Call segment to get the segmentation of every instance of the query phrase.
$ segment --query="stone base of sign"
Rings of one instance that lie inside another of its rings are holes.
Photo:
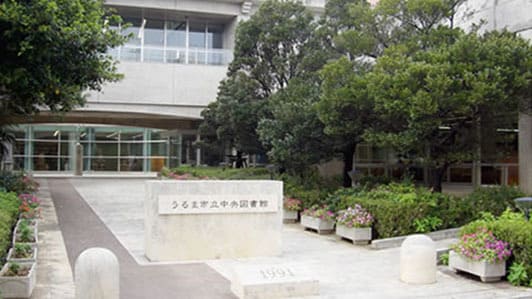
[[[298,219],[298,211],[294,211],[283,209],[283,222],[286,223],[296,223]]]
[[[505,276],[506,274],[505,262],[491,263],[484,261],[476,261],[470,260],[462,256],[451,250],[449,253],[449,268],[454,271],[461,271],[476,275],[480,278],[482,282],[493,282],[501,280],[501,277]]]
[[[301,225],[306,228],[304,229],[309,229],[317,231],[318,234],[329,234],[334,232],[334,224],[336,224],[332,221],[323,220],[319,218],[302,215],[301,218]]]
[[[277,255],[281,253],[282,210],[283,186],[281,181],[216,181],[212,180],[182,181],[159,180],[146,182],[145,219],[145,254],[150,261],[165,261],[234,258]]]
[[[281,265],[253,265],[237,267],[234,272],[234,276],[231,282],[231,290],[239,299],[267,299],[297,297],[314,296],[319,296],[319,281],[311,277],[307,272],[292,266],[280,264]]]

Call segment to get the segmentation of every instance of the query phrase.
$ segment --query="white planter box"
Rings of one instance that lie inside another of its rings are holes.
[[[38,228],[38,223],[39,223],[38,219],[27,219],[30,223],[29,225],[30,227],[34,227]],[[25,219],[19,219],[16,224],[15,229],[15,231],[19,229],[17,228],[21,225],[19,224]]]
[[[341,224],[336,225],[336,234],[341,237],[353,241],[354,244],[368,244],[371,239],[371,227],[351,227],[351,228]]]
[[[38,243],[38,231],[37,226],[29,226],[29,228],[33,230],[33,234],[35,238],[35,242],[22,242],[16,241],[17,237],[19,234],[18,227],[16,227],[14,233],[12,243],[13,247],[15,243],[24,243],[29,244],[36,247]]]
[[[298,218],[298,211],[294,211],[283,209],[283,222],[288,223],[293,223],[297,222]]]
[[[315,230],[320,234],[332,233],[334,230],[334,222],[332,221],[328,221],[317,218],[304,215],[302,215],[301,218],[301,224],[303,227]]]
[[[10,248],[10,249],[8,252],[7,258],[6,258],[8,262],[25,263],[30,262],[35,262],[37,258],[37,250],[38,250],[36,246],[33,246],[29,245],[32,247],[33,251],[33,253],[31,257],[27,258],[13,258],[12,256],[14,253],[14,248]]]
[[[7,277],[2,275],[7,271],[9,263],[6,263],[0,272],[0,291],[3,298],[30,298],[34,288],[36,284],[36,263],[21,263],[20,266],[25,266],[30,265],[31,267],[29,274],[26,276],[21,277],[19,276]]]
[[[481,281],[486,282],[490,282],[499,281],[506,273],[505,262],[491,263],[484,261],[473,261],[462,256],[453,251],[449,251],[449,268],[454,271],[461,271],[473,274],[480,277]]]

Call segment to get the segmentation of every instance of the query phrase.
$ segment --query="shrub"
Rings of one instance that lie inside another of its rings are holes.
[[[477,230],[480,228],[485,228],[493,232],[495,237],[508,243],[512,251],[512,256],[509,261],[509,263],[514,262],[521,263],[525,266],[528,277],[532,277],[532,222],[525,219],[521,213],[513,213],[509,211],[506,211],[498,218],[486,216],[483,219],[472,222],[462,228],[460,233],[461,235],[468,234]]]
[[[4,171],[0,173],[0,188],[8,192],[15,192],[16,194],[27,193],[32,193],[38,191],[39,184],[29,176],[22,173]]]
[[[327,197],[326,203],[334,207],[336,211],[343,210],[350,206],[357,204],[365,207],[374,217],[373,229],[376,238],[392,237],[414,233],[421,230],[425,232],[465,222],[463,201],[440,193],[431,193],[427,188],[416,188],[413,184],[403,183],[392,183],[388,185],[382,185],[370,190],[363,187],[346,189],[340,189]],[[453,211],[447,211],[450,207]]]
[[[15,193],[10,193],[0,192],[0,260],[4,259],[11,244],[12,236],[12,232],[13,228],[16,223],[18,216],[18,209],[20,201]]]
[[[529,280],[526,268],[524,264],[522,263],[518,263],[514,262],[509,269],[509,273],[507,277],[509,282],[513,285],[517,286],[522,285],[527,285],[529,282]]]
[[[475,219],[479,218],[482,212],[490,212],[496,216],[500,215],[508,208],[516,210],[514,199],[525,196],[525,194],[517,188],[509,186],[499,186],[495,187],[486,187],[478,188],[472,193],[465,197],[465,201],[467,202],[470,215],[470,219]]]

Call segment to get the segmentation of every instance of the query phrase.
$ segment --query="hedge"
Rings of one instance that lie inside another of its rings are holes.
[[[12,236],[12,232],[17,220],[18,216],[19,199],[15,193],[0,192],[0,260],[4,261],[8,250],[11,245]]]

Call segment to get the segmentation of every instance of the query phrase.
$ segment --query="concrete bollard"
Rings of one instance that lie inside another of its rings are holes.
[[[79,176],[81,176],[83,171],[83,146],[79,143],[77,143],[75,149],[76,147],[75,164],[74,175]]]
[[[89,248],[81,253],[78,257],[75,263],[75,299],[119,299],[119,266],[117,258],[110,250],[103,248]]]
[[[436,258],[436,244],[431,238],[425,235],[418,234],[407,237],[402,244],[400,254],[400,279],[404,282],[412,284],[428,284],[436,282],[437,263]]]

